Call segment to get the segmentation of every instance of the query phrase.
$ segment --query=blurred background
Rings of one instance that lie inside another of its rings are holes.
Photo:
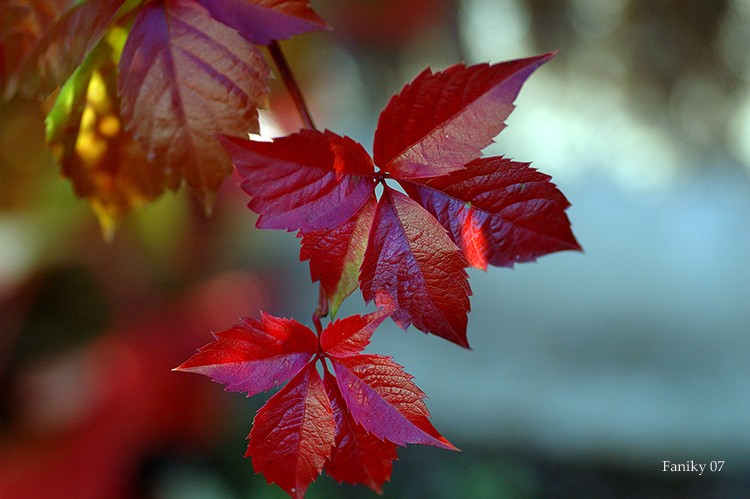
[[[750,204],[750,0],[313,0],[312,4],[334,31],[299,36],[283,45],[319,126],[354,137],[369,149],[379,112],[394,93],[429,65],[436,71],[458,62],[495,62],[560,49],[558,56],[529,78],[505,129],[486,153],[527,161],[551,176],[572,203],[568,213],[585,253],[558,253],[510,270],[470,271],[474,294],[469,322],[470,351],[412,329],[405,333],[389,322],[377,333],[369,351],[394,356],[426,393],[435,426],[464,452],[454,453],[416,446],[401,449],[385,497],[451,498],[544,497],[749,497],[750,486]],[[252,416],[268,397],[225,393],[205,377],[170,372],[219,330],[261,310],[307,322],[318,297],[293,234],[258,230],[234,179],[227,179],[210,219],[187,190],[168,195],[127,219],[111,244],[104,242],[94,214],[60,175],[44,143],[43,112],[37,103],[15,99],[0,106],[0,497],[112,498],[285,497],[254,473],[243,456]],[[278,80],[262,131],[269,136],[292,132],[302,125]],[[368,489],[340,485],[323,476],[310,488],[309,497],[372,497]],[[724,462],[722,472],[668,473],[662,462]],[[357,293],[346,301],[341,314],[369,311]]]

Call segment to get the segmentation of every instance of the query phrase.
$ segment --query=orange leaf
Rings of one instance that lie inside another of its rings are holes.
[[[257,108],[265,106],[268,91],[267,82],[269,70],[261,53],[250,43],[230,28],[211,17],[204,7],[193,1],[162,0],[146,4],[137,17],[124,48],[120,66],[119,88],[122,98],[122,113],[127,128],[145,148],[148,158],[169,174],[174,173],[188,182],[209,210],[219,186],[232,169],[230,158],[214,137],[215,132],[241,135],[249,131],[258,132]]]
[[[167,185],[177,187],[176,179],[167,177],[161,169],[149,164],[144,150],[124,128],[119,112],[120,104],[116,89],[116,74],[117,62],[125,37],[124,29],[115,29],[92,53],[84,65],[76,71],[63,88],[47,120],[47,141],[65,176],[71,179],[78,196],[87,198],[98,217],[105,237],[110,240],[121,218],[131,210],[158,197]]]

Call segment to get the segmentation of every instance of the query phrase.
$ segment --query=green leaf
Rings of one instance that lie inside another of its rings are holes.
[[[144,150],[124,128],[119,112],[120,102],[117,93],[117,65],[127,34],[124,28],[118,27],[111,30],[63,86],[46,120],[47,140],[53,154],[61,167],[63,175],[72,180],[77,195],[87,199],[98,216],[105,238],[110,239],[123,216],[133,209],[158,197],[168,185],[175,188],[178,184],[177,179],[167,177],[161,169],[149,164]]]

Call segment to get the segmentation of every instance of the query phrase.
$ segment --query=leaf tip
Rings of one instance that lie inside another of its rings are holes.
[[[171,369],[172,372],[189,372],[189,368],[188,368],[185,366],[187,362],[185,362],[176,367]]]
[[[102,235],[106,243],[111,244],[113,243],[116,232],[116,224],[105,223],[101,223],[101,229]]]
[[[471,346],[469,344],[468,339],[465,334],[462,336],[458,336],[453,340],[448,340],[451,341],[459,346],[468,350],[473,350]]]
[[[449,441],[443,437],[439,439],[442,444],[443,444],[441,447],[447,450],[459,452],[462,452],[462,450],[454,445]]]
[[[203,190],[197,194],[202,204],[203,210],[206,216],[210,217],[213,213],[217,197],[217,193],[211,191]]]
[[[574,238],[568,249],[568,250],[573,251],[579,252],[585,254],[586,254],[586,252],[579,242]]]
[[[183,362],[178,366],[171,369],[172,372],[196,372],[195,370],[196,366],[191,364],[191,363],[197,354],[195,354],[187,360]]]
[[[91,200],[90,204],[98,220],[103,239],[109,244],[113,243],[115,235],[120,224],[120,215],[117,210],[100,203],[95,200]]]

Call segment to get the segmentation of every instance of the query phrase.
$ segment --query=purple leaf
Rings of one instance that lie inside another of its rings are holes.
[[[412,323],[419,330],[435,334],[465,347],[469,347],[466,336],[467,314],[470,308],[469,297],[471,293],[465,268],[466,264],[459,251],[438,221],[415,201],[387,187],[379,202],[360,274],[360,286],[366,302],[373,300],[379,308],[395,308],[391,316],[398,325],[405,329]]]
[[[289,379],[302,369],[317,350],[318,340],[312,331],[292,319],[278,318],[262,312],[261,320],[247,319],[229,329],[214,334],[216,340],[204,346],[193,356],[174,370],[193,372],[209,376],[212,380],[226,385],[225,390],[247,392],[249,396],[272,388]]]
[[[347,408],[353,419],[367,431],[377,436],[399,445],[405,445],[410,443],[432,445],[452,450],[457,449],[440,434],[429,421],[429,412],[423,400],[426,395],[411,381],[412,376],[403,371],[402,367],[387,357],[376,355],[358,355],[331,359],[335,370],[337,383],[345,401]]]
[[[242,187],[252,198],[248,206],[260,215],[256,225],[261,228],[300,230],[304,233],[322,229],[330,229],[345,222],[363,207],[374,191],[373,166],[369,156],[362,146],[351,139],[339,136],[329,131],[303,130],[297,133],[276,139],[272,142],[262,142],[223,136],[219,138],[229,153],[243,180]]]
[[[238,31],[242,36],[253,43],[261,45],[267,45],[273,40],[281,40],[289,38],[295,35],[328,28],[327,24],[320,18],[310,6],[309,0],[197,0],[205,6],[214,18]]]

